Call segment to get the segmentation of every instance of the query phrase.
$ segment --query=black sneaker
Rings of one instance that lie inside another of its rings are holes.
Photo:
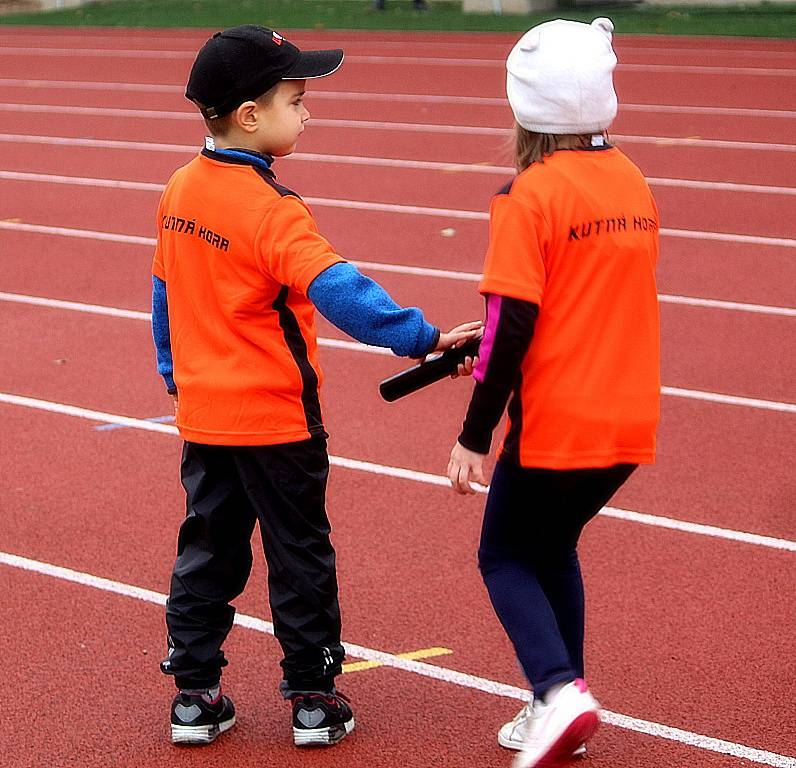
[[[228,697],[221,695],[220,685],[204,691],[181,691],[173,700],[171,711],[171,741],[175,744],[206,744],[214,741],[217,736],[235,725],[235,711],[233,703]]]
[[[299,746],[320,746],[336,744],[354,730],[355,723],[353,713],[348,703],[349,699],[336,690],[329,693],[313,692],[295,692],[290,698],[292,705],[294,745]]]

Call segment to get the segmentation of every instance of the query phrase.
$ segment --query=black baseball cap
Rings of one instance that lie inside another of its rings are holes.
[[[285,78],[294,80],[316,78],[330,75],[341,66],[344,55],[343,50],[302,51],[274,30],[255,25],[242,25],[215,33],[199,51],[192,67],[186,89],[186,97],[198,105],[204,117],[211,119],[224,116],[246,101],[256,99]]]

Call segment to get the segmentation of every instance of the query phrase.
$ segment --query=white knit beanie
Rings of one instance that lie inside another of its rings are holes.
[[[507,60],[507,95],[517,122],[527,130],[547,134],[577,134],[603,131],[610,125],[617,113],[617,100],[613,85],[612,74],[617,62],[611,43],[613,24],[608,18],[597,18],[591,24],[562,20],[548,21],[529,30],[514,47]]]

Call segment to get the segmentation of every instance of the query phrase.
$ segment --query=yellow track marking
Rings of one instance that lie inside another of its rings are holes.
[[[411,652],[402,653],[396,655],[400,658],[408,660],[416,660],[453,654],[452,650],[440,647],[432,647]],[[347,673],[365,670],[383,666],[382,662],[374,661],[362,661],[343,664],[343,672]]]

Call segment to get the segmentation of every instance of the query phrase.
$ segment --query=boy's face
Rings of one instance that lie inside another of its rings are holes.
[[[294,151],[298,140],[310,115],[303,102],[306,80],[283,80],[275,87],[273,96],[268,104],[258,110],[258,118],[257,141],[259,150],[276,157],[286,156]]]

